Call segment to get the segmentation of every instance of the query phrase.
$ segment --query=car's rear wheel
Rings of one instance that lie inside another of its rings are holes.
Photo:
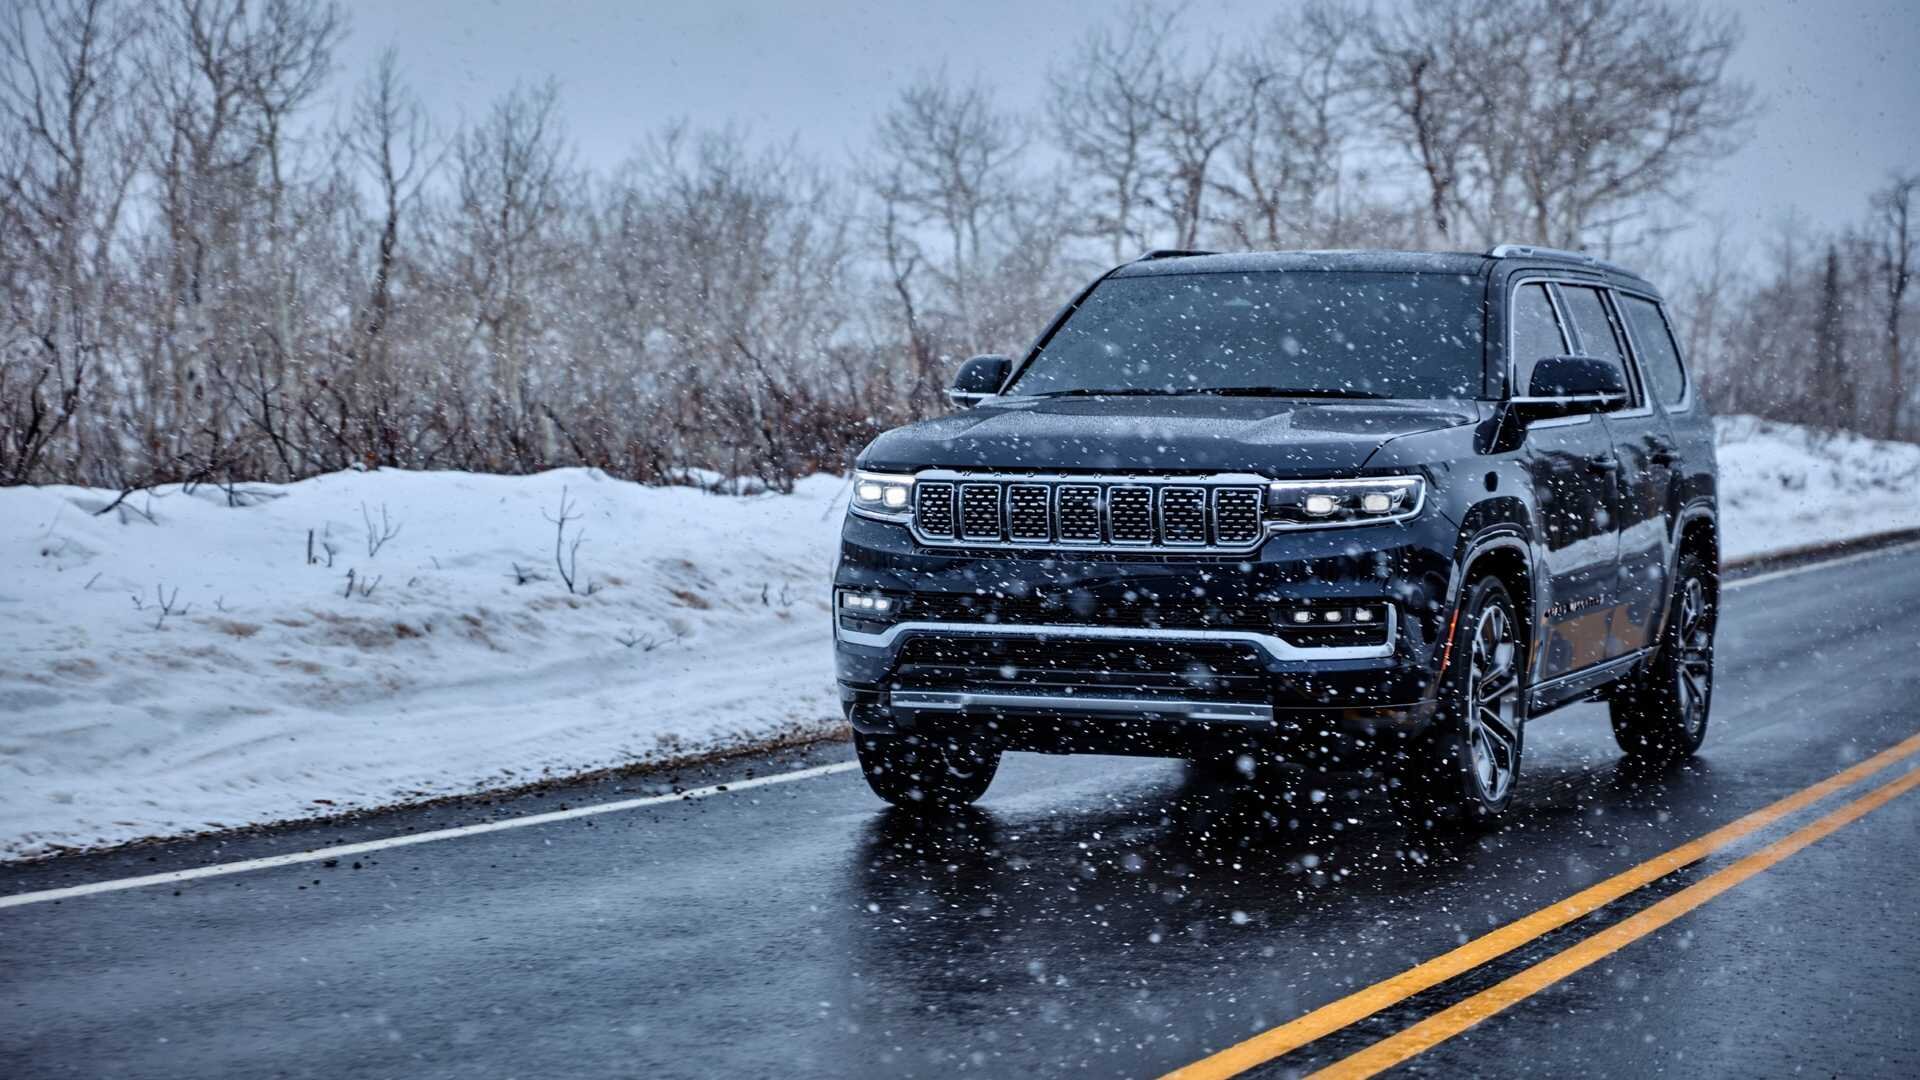
[[[1483,577],[1470,584],[1454,632],[1440,697],[1441,712],[1428,732],[1409,747],[1395,772],[1393,790],[1397,810],[1405,821],[1415,826],[1482,825],[1495,821],[1511,804],[1519,773],[1524,736],[1524,628],[1511,597],[1499,578]]]
[[[1617,743],[1629,757],[1651,761],[1674,761],[1693,755],[1703,743],[1711,704],[1713,677],[1713,642],[1717,616],[1710,573],[1703,561],[1689,552],[1680,558],[1668,620],[1658,651],[1636,681],[1622,688],[1611,701],[1610,712]]]
[[[866,781],[877,796],[892,804],[909,809],[936,810],[968,805],[982,796],[992,782],[1001,756],[998,748],[964,735],[872,735],[855,733],[855,748]]]

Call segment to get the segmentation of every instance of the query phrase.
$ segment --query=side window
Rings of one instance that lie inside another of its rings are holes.
[[[1542,357],[1567,354],[1569,349],[1544,284],[1535,283],[1522,286],[1515,291],[1510,311],[1511,334],[1516,384],[1511,392],[1517,396],[1527,394],[1534,364]]]
[[[1617,294],[1621,308],[1630,327],[1642,369],[1652,389],[1662,402],[1670,405],[1679,403],[1685,395],[1685,378],[1677,348],[1657,304],[1638,297]]]
[[[1599,290],[1589,287],[1561,285],[1559,289],[1563,304],[1579,340],[1582,354],[1618,363],[1625,377],[1627,370],[1625,351]]]

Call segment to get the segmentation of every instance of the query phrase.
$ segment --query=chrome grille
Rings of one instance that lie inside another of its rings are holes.
[[[998,541],[1004,539],[1001,526],[1001,484],[967,483],[960,487],[960,535],[965,540]]]
[[[1045,484],[1012,484],[1007,487],[1008,513],[1008,537],[1014,540],[1046,541],[1051,539],[1049,507],[1050,491]]]
[[[915,520],[918,527],[926,536],[951,539],[954,535],[954,487],[951,483],[923,482],[915,485],[916,506],[915,511]]]
[[[1259,489],[1221,488],[1213,492],[1215,541],[1225,547],[1254,543],[1261,534],[1263,492]]]
[[[1108,490],[1109,540],[1116,544],[1151,544],[1154,540],[1153,515],[1153,492],[1145,487],[1115,487]]]
[[[1171,545],[1204,545],[1208,542],[1207,497],[1204,489],[1193,487],[1167,487],[1162,490],[1160,501],[1160,525],[1162,542]]]
[[[1064,543],[1098,544],[1103,538],[1101,519],[1101,492],[1098,486],[1061,484],[1057,489],[1057,538]]]
[[[1244,552],[1253,549],[1266,535],[1262,512],[1264,486],[1260,478],[1243,475],[1193,478],[1117,478],[1110,483],[1093,476],[982,474],[933,470],[933,477],[923,472],[915,487],[913,529],[920,542],[937,546],[994,546],[1020,548],[1075,547],[1179,551],[1191,553]]]

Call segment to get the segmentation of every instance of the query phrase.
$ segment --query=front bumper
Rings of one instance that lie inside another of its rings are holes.
[[[961,551],[917,545],[904,525],[848,517],[835,579],[837,588],[901,597],[906,602],[896,620],[854,622],[836,608],[836,668],[843,701],[856,729],[869,733],[968,727],[1016,749],[1181,754],[1208,740],[1297,742],[1302,736],[1406,734],[1422,729],[1433,715],[1455,527],[1432,510],[1408,522],[1275,535],[1247,555],[1214,557],[1051,552]],[[1297,604],[1386,603],[1392,620],[1384,644],[1303,644],[1285,626],[1141,620],[1136,608],[1176,600],[1186,607],[1283,611]],[[1058,621],[1033,614],[1035,598],[1063,598]],[[1000,619],[990,610],[997,601],[1022,604],[1021,619]],[[958,620],[951,613],[962,597],[990,613]],[[915,606],[940,609],[942,619],[915,618]]]

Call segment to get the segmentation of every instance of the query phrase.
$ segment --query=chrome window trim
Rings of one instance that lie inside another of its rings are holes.
[[[1160,714],[1179,716],[1192,720],[1231,722],[1273,722],[1275,710],[1271,704],[1206,701],[1202,700],[1111,697],[1071,694],[1029,694],[990,692],[893,691],[889,694],[889,710],[916,711],[963,712],[971,708],[1009,710],[1147,715]]]
[[[950,636],[1126,640],[1166,643],[1190,642],[1250,644],[1262,650],[1275,660],[1290,661],[1369,659],[1392,657],[1397,640],[1397,606],[1389,603],[1385,642],[1375,645],[1351,646],[1295,646],[1278,636],[1254,631],[1118,627],[1087,625],[902,621],[874,634],[842,628],[837,612],[834,619],[836,638],[849,644],[877,648],[889,648],[905,634],[916,633]]]

